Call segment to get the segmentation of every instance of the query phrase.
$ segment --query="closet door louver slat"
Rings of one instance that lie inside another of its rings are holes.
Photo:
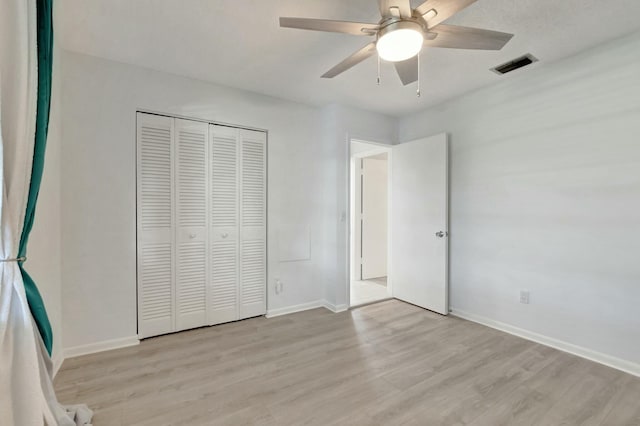
[[[174,263],[173,184],[173,158],[172,153],[173,139],[173,119],[145,114],[137,114],[137,183],[137,219],[138,293],[138,308],[139,314],[138,331],[141,338],[171,332],[174,326],[173,306],[174,300]]]
[[[208,207],[207,203],[208,169],[207,165],[208,143],[208,124],[189,120],[175,119],[176,145],[176,199],[178,232],[176,237],[177,243],[176,288],[176,331],[207,325],[207,255],[208,247],[207,214]]]
[[[266,133],[240,129],[241,186],[240,191],[241,218],[240,289],[240,318],[246,318],[265,314],[266,310]]]

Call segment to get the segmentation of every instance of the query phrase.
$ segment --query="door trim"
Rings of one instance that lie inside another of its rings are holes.
[[[391,223],[392,213],[392,191],[391,187],[392,179],[392,149],[393,145],[356,138],[347,137],[347,192],[346,215],[347,228],[346,237],[347,242],[346,275],[347,280],[346,285],[346,305],[351,308],[350,286],[353,275],[352,267],[353,261],[353,240],[354,234],[352,233],[354,224],[351,206],[353,194],[352,186],[355,170],[355,160],[373,155],[384,153],[388,154],[387,163],[387,181],[388,185],[387,202],[387,221],[388,225]],[[393,298],[393,284],[391,264],[391,241],[392,236],[391,227],[387,226],[387,286],[388,292]],[[373,146],[372,149],[364,152],[352,154],[352,142],[362,143]]]

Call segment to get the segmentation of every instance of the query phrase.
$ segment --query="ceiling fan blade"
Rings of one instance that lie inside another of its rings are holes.
[[[422,17],[427,24],[427,28],[432,28],[444,21],[465,8],[472,4],[478,0],[427,0],[415,9],[416,14]]]
[[[375,42],[371,42],[344,60],[322,75],[322,78],[332,78],[351,68],[366,59],[373,55],[376,51]]]
[[[491,50],[500,50],[513,36],[513,34],[481,29],[441,24],[431,30],[438,35],[434,40],[425,40],[424,45],[430,47],[436,47],[466,49]]]
[[[283,27],[319,31],[343,33],[355,35],[374,35],[379,27],[379,25],[374,23],[366,23],[343,21],[319,19],[300,18],[290,17],[280,17],[280,26]]]
[[[418,80],[418,55],[404,61],[395,62],[394,65],[397,72],[403,85],[407,85],[412,83]]]
[[[412,11],[411,7],[410,0],[379,0],[379,5],[380,13],[382,17],[391,17],[412,18]]]

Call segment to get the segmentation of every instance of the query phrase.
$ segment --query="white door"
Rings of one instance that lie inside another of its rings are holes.
[[[210,162],[211,166],[210,193],[211,204],[210,217],[210,260],[211,270],[209,290],[209,324],[217,324],[232,321],[239,319],[238,303],[239,303],[239,211],[238,205],[239,177],[238,151],[239,129],[217,125],[210,125]]]
[[[176,311],[176,331],[207,325],[207,305],[206,288],[208,270],[207,265],[208,238],[207,223],[208,149],[208,124],[191,120],[175,119],[176,219]]]
[[[174,243],[175,231],[173,214],[174,198],[173,187],[174,165],[173,147],[174,127],[174,118],[137,113],[137,219],[138,327],[138,334],[143,338],[170,332],[174,330],[174,294],[175,256]]]
[[[387,160],[385,153],[384,158],[362,158],[361,201],[362,213],[361,256],[362,272],[361,276],[363,280],[380,277],[385,277],[387,273],[387,187],[388,183],[387,172]]]
[[[139,334],[141,338],[212,324],[216,324],[266,314],[266,133],[204,123],[196,121],[137,113],[137,208],[138,316]]]
[[[240,319],[262,315],[266,314],[266,133],[242,129],[240,133],[240,224],[240,292],[239,315]]]
[[[392,159],[392,212],[391,223],[392,229],[391,266],[393,278],[393,296],[397,298],[444,315],[448,315],[448,146],[446,133],[393,146]]]

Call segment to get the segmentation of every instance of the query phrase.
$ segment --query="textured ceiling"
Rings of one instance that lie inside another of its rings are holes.
[[[320,75],[371,39],[365,37],[278,28],[278,16],[293,16],[377,22],[379,18],[376,0],[62,0],[58,3],[56,32],[63,47],[69,50],[315,105],[340,103],[396,116],[416,111],[509,77],[495,75],[487,69],[526,53],[531,53],[541,61],[531,66],[538,67],[640,29],[640,0],[480,0],[446,22],[514,33],[514,37],[501,52],[489,52],[443,49],[424,49],[422,53],[422,98],[415,97],[415,85],[403,87],[390,64],[383,64],[381,86],[376,85],[376,61],[373,57],[334,79],[320,79]],[[414,8],[421,1],[412,1]]]

